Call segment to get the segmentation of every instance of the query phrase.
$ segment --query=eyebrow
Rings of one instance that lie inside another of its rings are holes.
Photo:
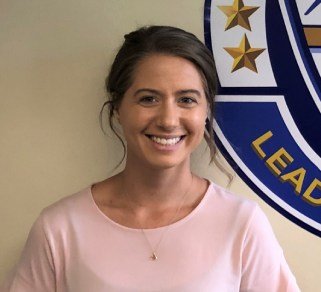
[[[160,92],[158,90],[147,88],[142,88],[140,89],[139,89],[135,91],[134,96],[135,96],[142,92],[149,92],[154,94],[158,94],[159,96]]]
[[[199,97],[201,97],[201,93],[198,90],[194,89],[184,89],[176,92],[176,94],[182,95],[185,94],[194,94],[198,96]],[[143,88],[136,90],[134,94],[135,96],[140,93],[143,92],[149,92],[154,94],[161,95],[161,92],[157,90],[149,88]]]
[[[185,90],[180,90],[176,93],[181,94],[194,94],[198,96],[199,97],[201,97],[201,93],[197,90],[193,89],[187,89]]]

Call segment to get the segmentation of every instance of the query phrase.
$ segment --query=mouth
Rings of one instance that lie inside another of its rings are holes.
[[[168,137],[163,137],[151,135],[146,135],[149,139],[158,144],[165,146],[171,146],[177,144],[185,138],[185,135],[180,136]]]

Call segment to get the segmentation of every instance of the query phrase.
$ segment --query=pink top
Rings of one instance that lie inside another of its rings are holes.
[[[174,292],[217,291],[221,292],[244,291],[274,292],[299,291],[295,280],[285,260],[281,249],[264,214],[256,204],[233,195],[216,185],[211,183],[201,203],[187,216],[169,227],[158,249],[158,259],[154,261],[150,260],[150,248],[141,230],[125,227],[114,222],[100,211],[93,200],[90,187],[63,199],[45,209],[38,218],[31,230],[19,263],[6,284],[2,291],[27,292],[48,292],[52,291],[63,292],[101,292],[112,291],[123,292],[146,291],[169,291]],[[156,246],[166,227],[144,230],[152,245]]]

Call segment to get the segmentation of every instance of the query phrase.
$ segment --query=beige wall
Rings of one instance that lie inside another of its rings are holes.
[[[104,137],[99,129],[98,113],[104,97],[104,79],[111,59],[122,38],[123,34],[139,26],[149,24],[162,24],[178,26],[191,31],[203,39],[203,0],[38,0],[0,0],[0,142],[0,163],[1,167],[0,184],[1,189],[0,204],[0,282],[14,264],[18,257],[32,223],[42,208],[63,196],[76,191],[111,174],[121,155],[118,144],[113,136]],[[320,276],[321,258],[321,248],[320,239],[308,233],[287,220],[269,207],[247,188],[237,177],[232,186],[233,191],[259,202],[269,217],[278,238],[284,250],[289,263],[303,291],[316,291]],[[193,168],[201,174],[222,184],[226,181],[215,168],[207,166],[208,155],[201,147],[193,162]]]

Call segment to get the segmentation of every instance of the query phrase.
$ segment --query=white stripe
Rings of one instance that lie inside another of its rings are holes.
[[[284,0],[280,0],[279,2],[283,17],[291,44],[294,54],[302,75],[308,88],[311,95],[320,113],[321,113],[321,101],[310,79],[299,50],[289,18]]]

